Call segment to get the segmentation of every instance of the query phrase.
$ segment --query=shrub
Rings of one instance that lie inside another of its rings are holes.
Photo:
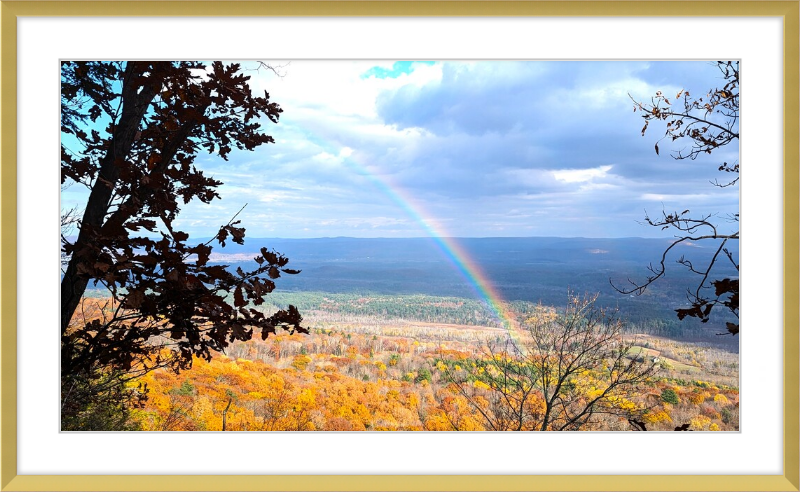
[[[674,390],[667,388],[662,391],[661,396],[662,401],[675,405],[680,403],[678,396]]]
[[[732,412],[728,409],[727,408],[723,408],[720,412],[722,422],[726,424],[729,424],[733,420],[733,416]]]
[[[309,356],[305,355],[299,355],[294,356],[291,366],[300,371],[305,370],[307,366],[312,360]]]
[[[430,371],[426,368],[421,368],[418,372],[418,373],[414,380],[417,383],[421,383],[419,382],[426,381],[431,382],[432,376]]]
[[[176,394],[184,396],[190,396],[194,394],[195,387],[187,380],[185,380],[178,389],[173,390]]]
[[[688,398],[693,404],[698,405],[702,404],[706,399],[708,395],[707,394],[707,393],[695,390],[696,391],[688,395]]]
[[[729,401],[727,397],[721,393],[718,394],[714,396],[714,402],[725,404],[729,403]]]

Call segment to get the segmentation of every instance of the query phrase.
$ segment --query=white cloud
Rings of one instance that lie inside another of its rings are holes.
[[[338,157],[331,154],[327,152],[321,152],[311,157],[313,160],[321,162],[326,163],[338,162]]]
[[[202,167],[227,184],[219,189],[224,202],[257,204],[264,218],[256,229],[283,236],[345,235],[420,235],[420,227],[408,211],[410,202],[437,223],[444,224],[453,235],[511,234],[578,235],[648,235],[638,224],[642,211],[654,202],[693,201],[693,210],[700,201],[716,212],[737,206],[736,190],[703,194],[716,173],[704,163],[671,160],[666,143],[657,157],[652,149],[656,134],[641,137],[639,114],[632,114],[629,96],[647,98],[658,90],[673,94],[687,83],[697,85],[700,64],[669,62],[444,62],[431,65],[415,64],[412,71],[387,77],[363,76],[373,66],[392,70],[394,61],[291,61],[281,79],[269,71],[251,72],[254,92],[266,91],[284,110],[278,125],[264,124],[278,143],[233,156],[229,165],[210,159]],[[725,148],[712,157],[735,161],[736,149]],[[591,216],[596,232],[579,223]],[[402,189],[400,203],[387,189]]]
[[[376,216],[378,217],[353,217],[338,219],[332,219],[319,221],[319,225],[326,226],[342,226],[359,228],[360,227],[365,227],[374,229],[383,227],[409,224],[410,220],[391,217]]]
[[[683,202],[683,203],[692,201],[705,200],[711,197],[707,194],[668,194],[646,193],[641,195],[641,199],[645,201],[668,202]]]
[[[597,178],[604,178],[613,167],[612,165],[605,165],[594,168],[584,169],[573,169],[555,170],[551,171],[552,175],[557,180],[568,183],[582,183],[591,181]]]
[[[375,102],[379,93],[385,90],[393,90],[403,86],[422,86],[441,79],[441,68],[436,65],[417,65],[411,73],[401,75],[395,78],[360,77],[374,66],[390,67],[393,62],[363,60],[347,61],[311,61],[302,60],[290,62],[283,71],[285,75],[280,78],[270,72],[262,70],[253,80],[253,85],[258,93],[268,90],[271,99],[277,101],[288,113],[302,108],[325,109],[324,115],[345,115],[373,119],[377,117]],[[286,62],[276,62],[276,64],[286,64]]]

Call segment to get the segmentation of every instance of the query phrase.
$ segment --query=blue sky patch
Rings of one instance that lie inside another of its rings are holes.
[[[387,78],[396,78],[403,74],[410,74],[414,69],[414,65],[434,65],[435,61],[398,61],[393,64],[391,69],[378,66],[372,67],[361,75],[362,80],[373,76],[380,79]]]

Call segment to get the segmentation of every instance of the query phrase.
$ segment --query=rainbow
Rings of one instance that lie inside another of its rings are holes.
[[[403,210],[413,220],[418,223],[435,244],[442,254],[463,277],[475,292],[487,305],[503,326],[516,350],[524,351],[519,341],[519,327],[517,321],[499,292],[479,265],[459,243],[448,234],[444,226],[430,214],[423,214],[424,207],[416,201],[412,195],[386,177],[382,177],[373,166],[358,161],[353,153],[331,152],[331,154],[341,156],[346,165],[367,179],[379,190]],[[314,143],[326,150],[326,146],[316,138]]]

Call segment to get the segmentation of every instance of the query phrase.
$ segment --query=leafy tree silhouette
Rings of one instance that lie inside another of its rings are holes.
[[[189,245],[189,235],[173,227],[182,205],[196,199],[206,204],[219,197],[216,189],[221,183],[195,168],[195,159],[202,150],[226,160],[233,149],[250,150],[275,140],[262,131],[262,121],[277,122],[282,109],[265,94],[254,96],[240,64],[188,62],[62,62],[61,66],[61,185],[78,184],[90,189],[83,217],[66,222],[78,225],[77,239],[62,234],[63,279],[61,285],[61,343],[62,397],[66,399],[67,389],[99,372],[133,376],[163,365],[177,370],[190,368],[193,355],[210,359],[212,351],[221,351],[234,340],[249,340],[257,329],[263,339],[280,327],[305,333],[298,310],[292,306],[268,316],[256,308],[275,287],[274,281],[282,275],[299,273],[287,267],[288,258],[261,247],[255,270],[230,272],[225,266],[208,263],[214,242],[223,248],[228,240],[243,244],[246,230],[234,219],[221,227],[211,242]],[[91,319],[76,313],[89,283],[107,288],[112,300],[100,314]]]

